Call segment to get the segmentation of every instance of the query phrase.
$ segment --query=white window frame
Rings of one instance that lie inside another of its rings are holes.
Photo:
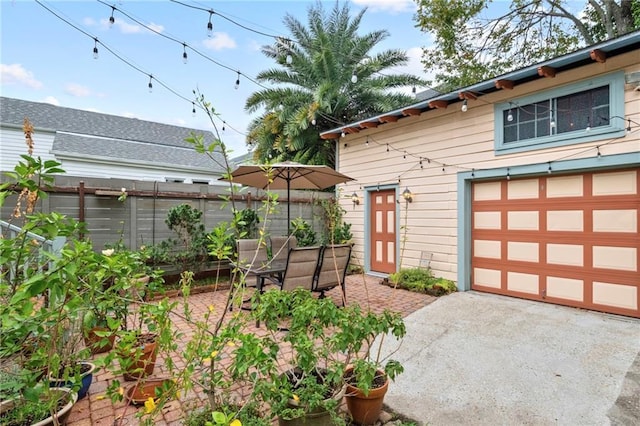
[[[624,136],[626,123],[624,119],[624,72],[616,72],[533,94],[525,97],[515,99],[495,105],[494,112],[495,127],[494,132],[495,155],[500,155],[582,143]],[[610,119],[607,125],[595,127],[589,130],[579,128],[574,131],[517,141],[504,142],[504,112],[518,107],[601,87],[609,84],[609,107]]]

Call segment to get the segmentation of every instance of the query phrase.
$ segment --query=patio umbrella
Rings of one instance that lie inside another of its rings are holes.
[[[268,165],[241,165],[231,173],[231,178],[222,178],[218,180],[229,181],[262,189],[287,189],[287,228],[289,231],[290,221],[290,189],[312,189],[321,190],[337,184],[353,180],[354,179],[324,165],[305,165],[300,163],[287,161]]]

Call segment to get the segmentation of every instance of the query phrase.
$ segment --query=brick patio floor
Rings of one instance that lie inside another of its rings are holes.
[[[94,378],[87,397],[75,404],[68,422],[68,426],[110,425],[137,425],[139,421],[135,414],[142,409],[122,402],[112,403],[110,399],[105,397],[105,391],[114,377],[109,371],[99,371],[94,374]],[[380,284],[380,278],[360,275],[347,276],[347,304],[358,304],[364,309],[369,309],[376,313],[380,313],[386,308],[406,316],[432,302],[435,298],[427,295],[396,289]],[[184,415],[203,403],[205,399],[204,393],[190,392],[191,393],[168,403],[154,421],[155,425],[180,425]],[[221,312],[224,308],[228,293],[227,289],[191,295],[188,300],[195,315],[204,315],[208,310],[210,305],[214,305],[216,312]],[[173,325],[185,334],[180,344],[183,348],[191,332],[186,322],[176,317]],[[159,355],[153,377],[166,377],[162,356]],[[337,303],[341,303],[340,289],[336,288],[326,293]],[[179,354],[171,358],[180,366]],[[119,378],[124,387],[131,386],[132,382],[125,382]],[[250,324],[250,329],[259,333],[259,329]]]

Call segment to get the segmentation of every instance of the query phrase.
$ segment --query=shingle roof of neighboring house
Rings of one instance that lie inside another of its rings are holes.
[[[500,90],[498,82],[510,82],[517,84],[545,77],[539,74],[539,68],[549,67],[559,72],[592,63],[598,56],[592,57],[592,52],[596,50],[608,57],[627,52],[638,51],[640,47],[640,30],[578,50],[574,52],[492,78],[451,92],[440,94],[434,91],[416,96],[416,102],[402,108],[350,123],[319,133],[323,139],[336,139],[343,133],[353,133],[400,119],[425,112],[443,105],[462,102],[466,93],[473,99]]]
[[[60,156],[87,157],[107,159],[124,163],[139,162],[149,162],[182,168],[186,167],[220,173],[224,170],[219,164],[224,164],[222,155],[219,151],[214,154],[216,162],[195,151],[192,145],[184,140],[193,133],[204,135],[205,141],[214,141],[213,132],[118,116],[10,98],[0,97],[0,123],[4,126],[21,127],[26,116],[37,129],[54,132],[53,153]]]

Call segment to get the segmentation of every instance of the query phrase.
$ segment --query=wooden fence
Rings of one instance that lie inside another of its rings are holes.
[[[38,210],[46,213],[54,211],[84,222],[88,230],[87,238],[91,238],[96,249],[102,249],[106,244],[116,242],[121,238],[131,248],[155,244],[163,240],[177,237],[164,222],[171,207],[185,203],[203,212],[203,221],[206,232],[214,228],[220,221],[231,221],[231,205],[221,197],[229,196],[229,187],[224,185],[189,184],[137,181],[118,179],[64,177],[57,177],[53,188],[47,190],[49,196],[39,201]],[[286,203],[291,202],[291,219],[301,217],[310,223],[319,235],[322,230],[322,208],[316,205],[317,200],[331,198],[334,194],[326,192],[291,190],[291,199],[287,200],[286,191],[277,191],[279,205],[275,213],[266,218],[266,228],[271,235],[287,235],[286,213]],[[260,209],[265,196],[265,192],[254,188],[247,188],[233,198],[237,209],[249,208]],[[5,201],[0,219],[6,220],[11,216],[16,200],[11,197]],[[124,187],[127,197],[122,201],[118,200]],[[265,217],[259,210],[262,226]]]

